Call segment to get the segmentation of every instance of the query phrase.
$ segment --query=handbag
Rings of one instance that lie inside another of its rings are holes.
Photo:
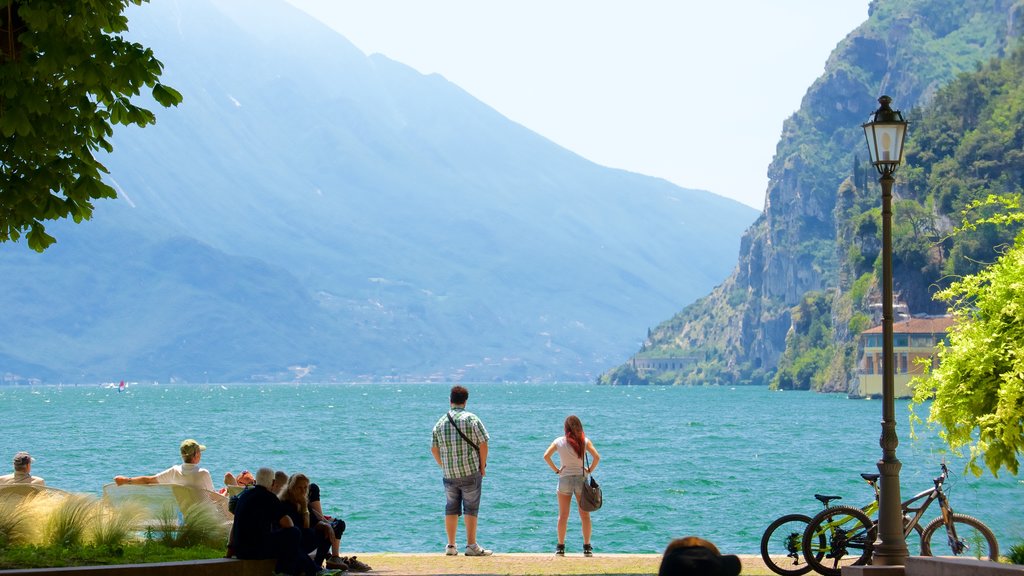
[[[603,503],[603,493],[601,488],[591,473],[584,478],[582,491],[577,503],[580,510],[588,512],[596,511],[602,507]],[[585,452],[585,468],[589,468]]]

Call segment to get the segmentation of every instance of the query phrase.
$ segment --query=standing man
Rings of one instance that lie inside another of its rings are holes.
[[[31,475],[31,464],[34,460],[28,452],[22,451],[16,454],[13,459],[14,473],[0,477],[0,485],[9,484],[28,484],[44,486],[45,482],[43,478],[37,477]]]
[[[185,439],[180,446],[180,452],[183,463],[171,467],[155,475],[149,476],[117,476],[113,479],[117,485],[132,484],[174,484],[190,486],[214,492],[212,478],[208,470],[199,467],[202,452],[207,448],[193,439]]]
[[[465,550],[466,556],[489,556],[493,552],[480,546],[476,541],[478,513],[483,477],[486,473],[489,436],[480,418],[464,409],[469,395],[467,388],[456,385],[450,391],[450,411],[439,420],[433,429],[431,453],[443,472],[443,482],[446,494],[445,527],[447,538],[446,555],[453,556],[458,554],[455,541],[459,515],[464,515],[467,544]]]

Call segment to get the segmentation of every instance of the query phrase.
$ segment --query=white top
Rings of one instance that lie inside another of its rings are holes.
[[[196,487],[205,489],[210,491],[214,491],[212,478],[208,470],[199,468],[197,464],[187,463],[183,463],[164,470],[155,476],[158,482],[162,484],[176,484]]]
[[[560,476],[579,476],[584,475],[584,459],[576,454],[563,435],[555,440],[557,452],[561,466]],[[590,438],[585,438],[586,447],[590,445]]]
[[[17,471],[12,474],[0,476],[0,485],[7,484],[22,484],[45,485],[45,482],[43,478],[33,476],[26,472],[21,471]]]

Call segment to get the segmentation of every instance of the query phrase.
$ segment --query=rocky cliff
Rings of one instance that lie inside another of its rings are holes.
[[[826,63],[825,72],[808,90],[798,111],[785,122],[775,157],[768,168],[769,180],[763,214],[743,235],[737,268],[730,277],[709,294],[651,331],[639,354],[697,356],[693,369],[670,376],[673,383],[767,383],[779,362],[791,324],[791,309],[810,291],[826,291],[838,287],[841,255],[837,249],[836,203],[840,185],[855,174],[866,153],[861,125],[876,108],[878,95],[889,94],[897,107],[907,111],[927,102],[937,89],[958,75],[1003,52],[1024,28],[1024,1],[1007,0],[961,3],[955,0],[877,0],[871,4],[867,21],[841,41]],[[618,383],[631,374],[629,364],[603,375],[604,382]],[[848,330],[839,330],[834,337],[849,340]]]

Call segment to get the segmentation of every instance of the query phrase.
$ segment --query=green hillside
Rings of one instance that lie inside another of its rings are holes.
[[[877,271],[880,247],[880,194],[874,169],[865,162],[866,150],[860,124],[866,121],[880,94],[888,93],[912,121],[906,164],[896,175],[894,283],[899,298],[913,314],[941,313],[944,307],[930,298],[948,275],[974,271],[980,263],[993,261],[997,247],[1012,237],[1013,231],[986,228],[968,237],[949,239],[946,232],[961,219],[961,209],[990,192],[1021,192],[1018,41],[1024,7],[1020,2],[893,1],[873,3],[868,21],[843,40],[828,61],[824,75],[810,88],[799,111],[786,122],[770,175],[765,212],[745,235],[736,272],[712,293],[651,330],[637,357],[677,357],[689,359],[686,370],[639,374],[627,363],[601,377],[605,383],[743,383],[846,392],[851,384],[857,333],[878,322]]]

